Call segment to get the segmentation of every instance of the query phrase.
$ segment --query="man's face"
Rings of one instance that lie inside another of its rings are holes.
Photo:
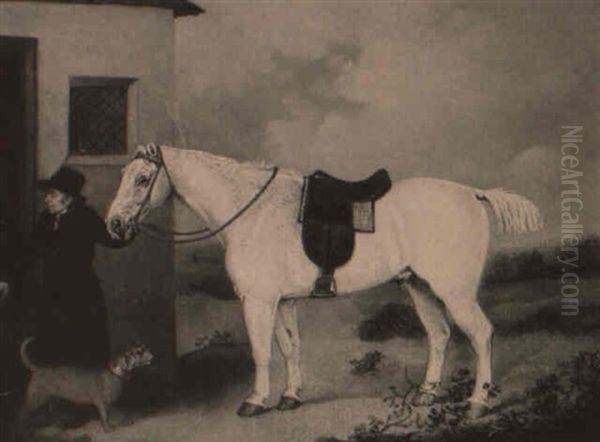
[[[54,214],[59,214],[65,211],[71,202],[72,201],[72,197],[56,189],[51,188],[46,191],[44,198],[44,202],[49,213]]]

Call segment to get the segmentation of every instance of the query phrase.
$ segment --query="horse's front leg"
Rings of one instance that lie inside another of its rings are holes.
[[[277,301],[266,301],[247,296],[243,298],[243,309],[246,326],[249,337],[252,350],[252,354],[255,365],[255,379],[253,393],[243,402],[238,410],[238,415],[245,417],[255,416],[263,413],[267,410],[265,404],[269,396],[270,383],[269,378],[269,367]]]
[[[282,300],[279,304],[275,327],[275,331],[278,344],[285,361],[287,373],[287,387],[283,394],[277,407],[280,410],[291,410],[299,407],[302,403],[299,395],[302,387],[302,379],[300,367],[300,340],[297,322],[297,314],[294,300]]]

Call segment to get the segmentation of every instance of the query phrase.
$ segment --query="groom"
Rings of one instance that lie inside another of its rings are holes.
[[[67,363],[105,366],[109,362],[110,354],[107,311],[99,280],[94,267],[95,244],[100,244],[113,248],[122,247],[129,242],[112,239],[108,234],[103,219],[86,204],[81,192],[85,183],[85,177],[75,169],[63,167],[48,180],[40,181],[40,187],[45,192],[44,199],[45,209],[40,216],[35,237],[42,262],[43,283],[38,318],[37,346],[43,360],[54,363]]]

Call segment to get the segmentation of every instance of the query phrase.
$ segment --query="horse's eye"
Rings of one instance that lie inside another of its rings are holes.
[[[143,175],[136,178],[135,183],[136,186],[147,186],[150,181],[150,177],[146,176]]]

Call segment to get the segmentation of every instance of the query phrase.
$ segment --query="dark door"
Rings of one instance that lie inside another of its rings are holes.
[[[12,259],[9,259],[20,239],[32,229],[35,215],[35,109],[36,87],[35,74],[36,40],[25,38],[0,37],[0,217],[2,256],[2,265],[10,270]]]
[[[0,416],[0,440],[13,441],[19,393],[24,379],[24,373],[17,359],[16,347],[26,327],[25,314],[27,303],[24,294],[36,294],[39,289],[34,269],[16,265],[20,260],[23,239],[32,231],[35,215],[36,101],[36,39],[5,37],[0,36],[0,280],[10,283],[10,296],[0,306]]]
[[[25,291],[21,284],[28,279],[21,271],[18,275],[15,264],[22,241],[33,229],[35,212],[36,106],[36,40],[28,38],[0,37],[0,262],[0,270],[2,278],[10,280],[12,297],[18,297]]]

